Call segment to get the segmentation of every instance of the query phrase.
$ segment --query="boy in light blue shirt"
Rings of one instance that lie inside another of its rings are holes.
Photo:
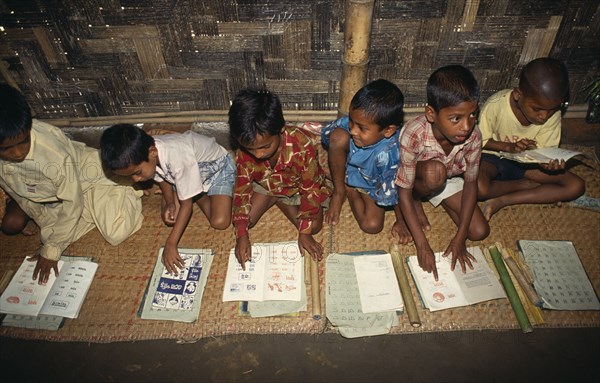
[[[353,214],[363,232],[374,234],[383,230],[385,210],[395,209],[397,219],[391,234],[400,236],[404,244],[410,238],[399,209],[397,189],[394,183],[399,160],[399,133],[403,120],[403,95],[397,86],[386,80],[376,80],[366,85],[357,92],[351,101],[349,115],[332,122],[322,129],[322,143],[328,150],[328,162],[334,187],[329,209],[325,214],[325,221],[334,225],[338,222],[342,204],[347,195]]]

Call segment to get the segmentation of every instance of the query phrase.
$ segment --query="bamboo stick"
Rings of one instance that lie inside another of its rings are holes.
[[[520,299],[506,267],[502,259],[502,257],[499,251],[494,245],[485,250],[488,250],[490,254],[501,280],[510,303],[521,329],[525,333],[529,333],[533,331],[533,328],[528,318],[522,303]]]
[[[525,294],[532,304],[536,306],[541,308],[543,304],[543,300],[541,298],[534,289],[532,285],[528,281],[528,279],[521,269],[518,266],[513,258],[507,250],[503,248],[500,244],[496,244],[496,248],[500,251],[503,259],[505,263],[508,267],[512,273]]]
[[[338,116],[348,115],[350,102],[355,93],[366,83],[367,73],[367,67],[369,60],[369,53],[370,37],[374,4],[374,0],[348,0],[346,3],[346,8],[344,28],[344,46],[342,76],[340,84],[340,99],[338,105]]]
[[[421,322],[415,302],[410,287],[404,263],[401,258],[397,244],[393,244],[390,249],[390,253],[396,275],[402,296],[404,303],[404,307],[410,323],[414,327],[421,327]]]
[[[313,319],[320,320],[322,316],[320,293],[319,268],[318,261],[314,260],[312,256],[308,256],[310,264],[311,293],[312,303],[312,309]]]

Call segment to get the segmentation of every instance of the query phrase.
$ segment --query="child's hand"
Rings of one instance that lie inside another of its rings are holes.
[[[58,261],[50,260],[42,257],[38,254],[28,258],[29,262],[37,261],[33,274],[33,280],[38,280],[38,284],[45,285],[48,281],[51,272],[53,269],[55,276],[59,276],[58,265]]]
[[[454,271],[457,260],[459,262],[463,273],[467,272],[466,271],[466,266],[473,270],[472,262],[476,262],[475,258],[467,250],[464,241],[453,239],[444,253],[443,256],[446,257],[452,253],[451,264],[451,270]]]
[[[315,261],[321,261],[323,257],[323,249],[322,245],[315,240],[311,234],[304,234],[300,233],[298,238],[298,242],[301,253],[305,250],[308,252]]]
[[[242,267],[243,270],[245,270],[245,262],[251,260],[251,243],[248,236],[239,237],[236,241],[235,254],[236,258]]]
[[[426,245],[417,246],[417,257],[419,265],[423,270],[429,273],[433,272],[433,274],[435,281],[438,281],[438,272],[437,270],[435,256],[432,250],[428,244],[424,244]]]
[[[169,273],[176,275],[178,275],[180,270],[184,268],[185,264],[178,251],[177,247],[173,246],[165,246],[162,256],[162,260],[163,264]]]
[[[549,162],[550,163],[540,164],[540,167],[543,169],[551,172],[564,170],[566,167],[566,162],[563,160],[554,159]]]
[[[169,226],[174,225],[177,214],[177,210],[176,205],[175,203],[167,203],[164,199],[161,205],[161,216],[164,223]]]
[[[511,151],[513,153],[517,153],[521,152],[525,150],[535,149],[537,146],[537,142],[534,140],[524,138],[520,140],[513,144]]]

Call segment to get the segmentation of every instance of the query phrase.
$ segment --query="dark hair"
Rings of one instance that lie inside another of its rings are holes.
[[[6,84],[0,84],[0,143],[9,138],[13,138],[25,133],[30,132],[32,125],[32,120],[31,111],[26,99],[20,91]]]
[[[461,65],[450,65],[439,68],[433,72],[429,78],[427,84],[427,103],[437,112],[444,108],[457,105],[462,102],[473,101],[479,101],[480,95],[479,87],[476,79],[470,70]]]
[[[401,91],[395,84],[383,79],[379,79],[371,82],[360,89],[351,100],[350,109],[358,109],[362,110],[382,129],[390,125],[402,126],[404,117],[403,107],[404,101],[404,97]]]
[[[264,89],[260,90],[246,89],[238,93],[235,97],[229,110],[229,121],[231,144],[235,148],[252,144],[255,140],[257,135],[263,135],[268,134],[273,136],[279,134],[285,125],[281,104],[279,98],[274,94]]]
[[[519,88],[523,93],[525,97],[540,96],[551,99],[561,99],[565,101],[569,99],[569,82],[567,69],[563,62],[553,58],[546,57],[535,59],[531,61],[522,68],[519,79]]]
[[[149,148],[154,145],[154,139],[144,131],[136,126],[131,124],[117,124],[106,129],[103,133],[100,139],[100,154],[103,165],[109,169],[113,170],[126,168],[132,165],[136,165],[149,160]]]

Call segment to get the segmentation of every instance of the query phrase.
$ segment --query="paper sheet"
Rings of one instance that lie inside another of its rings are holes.
[[[573,243],[569,241],[541,241],[519,240],[518,244],[522,251],[525,262],[534,274],[534,287],[544,302],[543,308],[559,310],[600,310],[600,303],[580,260]]]
[[[301,255],[296,241],[276,243],[257,243],[252,245],[252,260],[246,263],[246,271],[242,269],[236,258],[234,248],[230,252],[228,266],[223,295],[223,301],[257,301],[278,300],[301,301],[301,284],[305,282],[302,277],[302,272],[304,268],[304,259]]]
[[[397,281],[390,254],[357,256],[354,259],[354,265],[358,284],[361,303],[361,308],[363,313],[372,313],[386,311],[394,311],[403,309],[403,301]]]
[[[48,295],[56,279],[54,272],[51,272],[47,284],[41,285],[32,279],[36,262],[29,262],[26,257],[4,292],[0,297],[0,313],[17,314],[35,316],[39,314]],[[64,262],[58,261],[59,274]]]
[[[450,270],[451,262],[451,257],[442,257],[443,252],[436,253],[436,265],[438,272],[438,281],[434,280],[433,273],[426,273],[418,264],[417,256],[408,257],[408,265],[425,307],[432,311],[440,310],[473,304],[488,300],[507,297],[500,283],[485,259],[481,250],[477,246],[468,249],[478,262],[473,262],[474,270],[468,269],[464,274],[458,262],[453,272]]]
[[[68,318],[77,318],[81,307],[86,296],[95,274],[98,267],[98,263],[87,261],[81,261],[64,262],[60,271],[59,276],[52,286],[52,287],[39,314],[65,317]]]
[[[333,325],[337,327],[341,335],[348,338],[385,334],[389,333],[391,327],[398,324],[398,319],[396,313],[392,311],[366,314],[362,312],[361,303],[353,256],[345,254],[330,254],[326,259],[326,315]]]

